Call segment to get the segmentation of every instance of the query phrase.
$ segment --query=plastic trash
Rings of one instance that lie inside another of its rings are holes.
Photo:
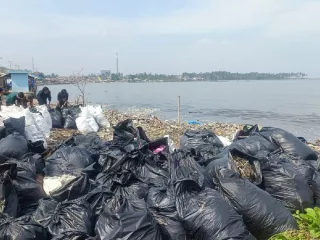
[[[28,147],[27,140],[21,135],[17,133],[14,133],[0,140],[0,155],[3,155],[8,157],[11,158],[21,159],[28,151]]]
[[[0,237],[1,239],[10,240],[24,240],[29,239],[40,240],[44,240],[49,239],[48,236],[46,229],[39,224],[35,221],[33,219],[31,216],[25,216],[18,218],[12,218],[7,215],[0,213]]]
[[[51,116],[49,112],[47,107],[44,105],[38,105],[40,106],[36,106],[36,110],[39,112],[43,119],[42,118],[42,123],[39,123],[40,118],[36,117],[35,119],[44,135],[49,138],[52,126],[52,121]]]
[[[50,176],[45,176],[43,182],[43,187],[47,195],[50,195],[50,193],[55,191],[64,186],[76,178],[76,176],[70,175],[64,175],[66,174],[59,176],[48,177]]]
[[[52,122],[50,114],[45,106],[40,107],[39,105],[39,109],[42,111],[40,112],[32,112],[28,109],[26,109],[25,114],[25,119],[26,123],[25,130],[25,135],[28,141],[34,142],[43,141],[45,149],[47,147],[46,140],[50,135],[52,126]]]
[[[91,237],[86,233],[81,232],[77,231],[68,231],[61,233],[62,234],[56,236],[51,239],[53,240],[93,240],[96,238]]]
[[[52,128],[63,128],[63,120],[61,112],[55,109],[51,109],[49,112],[52,120]]]
[[[261,161],[261,168],[264,180],[264,186],[265,190],[272,196],[283,204],[286,208],[292,212],[296,212],[298,209],[302,212],[307,208],[314,207],[314,202],[313,193],[307,181],[304,176],[300,173],[298,168],[294,165],[288,161],[284,159],[280,159],[275,155],[270,155],[268,158]]]
[[[0,213],[3,213],[8,215],[12,217],[16,217],[18,213],[18,198],[11,178],[15,178],[17,173],[16,164],[9,163],[5,163],[0,165]]]
[[[193,125],[200,125],[201,124],[200,121],[196,120],[190,120],[189,119],[188,124]]]
[[[121,239],[132,240],[147,239],[158,240],[162,240],[162,236],[159,228],[152,216],[147,209],[145,202],[140,200],[132,201],[125,200],[124,202],[118,210],[113,212],[112,210],[103,212],[100,216],[96,224],[95,231],[98,239],[103,239],[116,240]]]
[[[275,141],[282,148],[284,152],[293,156],[300,157],[304,160],[317,160],[318,157],[316,153],[307,145],[297,138],[297,137],[290,133],[282,129],[269,127],[265,127],[260,130],[260,134],[271,141]]]
[[[36,176],[35,160],[30,156],[23,159],[24,160],[18,161],[10,160],[10,162],[17,164],[17,176],[13,180],[14,187],[18,197],[20,209],[20,216],[34,211],[37,206],[37,203],[39,199],[46,197],[46,195],[43,189],[42,184],[35,180]]]
[[[224,147],[226,147],[230,145],[231,145],[232,142],[227,138],[222,136],[217,136],[222,143]]]
[[[99,104],[98,106],[87,106],[88,110],[94,118],[101,129],[102,128],[108,128],[110,127],[110,123],[109,122],[105,116],[103,112],[102,108]]]
[[[77,147],[62,147],[54,152],[46,161],[45,174],[52,177],[54,176],[69,175],[79,176],[84,168],[88,166],[94,162],[91,156],[90,152],[83,148]]]
[[[235,149],[236,149],[248,155],[255,156],[258,152],[263,151],[267,151],[271,153],[272,152],[280,148],[279,147],[279,146],[273,142],[268,140],[262,136],[258,134],[255,133],[254,135],[246,137],[246,138],[238,140],[232,143],[229,147],[230,150]]]
[[[67,231],[77,231],[85,233],[91,236],[93,232],[94,224],[94,220],[93,215],[91,211],[90,205],[85,201],[80,199],[72,201],[68,201],[60,203],[54,201],[49,199],[39,199],[39,205],[33,216],[35,220],[48,230],[48,232],[54,236],[55,235],[62,234]]]
[[[82,174],[81,176],[77,177],[66,184],[61,186],[61,187],[50,192],[50,196],[56,201],[60,202],[73,200],[84,196],[91,190],[91,182],[90,184],[89,178],[87,174]]]
[[[184,135],[181,137],[180,142],[180,148],[184,150],[188,150],[193,152],[194,156],[196,156],[197,160],[197,161],[201,163],[201,165],[206,165],[211,161],[212,157],[218,154],[224,147],[223,143],[220,140],[213,132],[206,129],[198,130],[190,130],[190,129],[185,131]]]
[[[66,119],[65,118],[64,127],[66,129],[77,129],[76,121],[75,121],[74,117],[73,117],[69,115],[68,115]]]
[[[106,206],[109,206],[116,205],[110,202],[114,201],[114,194],[110,189],[109,187],[103,185],[99,185],[86,195],[85,200],[89,202],[93,211],[96,216],[99,216],[104,210]]]
[[[22,117],[18,118],[9,118],[3,121],[4,125],[5,128],[8,135],[13,133],[16,132],[22,135],[23,136],[25,132],[25,117]]]
[[[160,227],[161,232],[164,239],[173,240],[178,239],[192,239],[186,232],[182,224],[179,219],[176,208],[175,198],[174,191],[173,187],[169,186],[164,186],[162,187],[154,187],[149,189],[148,197],[147,201],[147,205],[150,212]]]
[[[247,180],[240,178],[239,174],[225,168],[222,168],[217,171],[216,179],[219,183],[219,189],[223,195],[243,218],[243,220],[248,229],[257,239],[266,240],[275,234],[290,230],[298,229],[297,223],[291,213],[279,202],[266,192],[262,190]]]
[[[214,190],[207,188],[203,190],[197,189],[190,187],[188,183],[180,183],[176,188],[176,205],[179,216],[186,231],[191,235],[192,239],[255,239],[246,228],[242,220],[241,216],[237,214],[235,210],[227,203],[223,199],[219,193]]]
[[[165,135],[164,137],[168,139],[168,144],[170,152],[171,153],[173,153],[177,147],[175,145],[173,141],[170,137],[169,135]]]
[[[99,127],[95,120],[92,116],[90,116],[88,112],[81,112],[80,116],[76,119],[76,123],[78,130],[82,133],[86,133],[97,132],[99,129]]]

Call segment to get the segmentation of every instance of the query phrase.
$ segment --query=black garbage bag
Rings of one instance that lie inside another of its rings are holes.
[[[24,136],[21,135],[17,133],[14,133],[0,140],[0,155],[3,155],[8,157],[11,158],[21,159],[23,155],[25,155],[28,151],[28,146],[27,141]]]
[[[59,110],[55,109],[50,109],[49,111],[52,121],[52,128],[63,128],[63,121],[62,114]]]
[[[5,127],[0,127],[0,139],[2,139],[8,136],[9,135]]]
[[[254,135],[246,137],[246,138],[236,141],[229,146],[230,151],[234,149],[239,150],[239,151],[248,155],[255,156],[258,152],[263,151],[267,151],[271,153],[272,152],[278,149],[280,147],[275,143],[270,141],[265,138],[257,133],[254,134]]]
[[[25,116],[18,118],[9,118],[3,121],[4,125],[5,128],[8,135],[13,133],[16,132],[22,135],[23,136],[25,132]]]
[[[161,232],[164,239],[173,240],[177,239],[178,240],[186,240],[191,238],[186,232],[183,227],[182,223],[180,223],[176,208],[174,190],[171,186],[165,186],[161,187],[154,187],[149,189],[148,197],[147,201],[147,205],[150,212],[160,227]]]
[[[85,200],[81,199],[59,203],[53,200],[49,199],[39,199],[39,205],[33,216],[36,221],[46,228],[53,236],[61,234],[67,231],[79,231],[87,234],[92,236],[93,231],[94,227],[94,220],[92,212],[89,204]]]
[[[256,125],[245,125],[242,130],[238,131],[235,137],[234,138],[235,142],[236,141],[240,139],[243,139],[254,134],[255,133],[259,132],[259,127],[256,123]]]
[[[219,183],[219,190],[225,198],[236,210],[242,217],[244,222],[248,229],[257,239],[266,240],[276,234],[289,230],[298,229],[296,221],[290,212],[278,201],[266,192],[256,186],[246,179],[242,179],[239,174],[233,172],[226,168],[220,168],[215,177]]]
[[[11,160],[8,162],[16,163],[17,167],[17,176],[13,180],[14,187],[16,191],[18,197],[20,209],[20,216],[24,215],[28,213],[32,213],[37,207],[38,200],[42,198],[46,197],[42,184],[36,180],[36,172],[35,159],[31,156],[33,155],[27,154],[21,161]]]
[[[117,203],[109,203],[112,201],[116,200],[113,193],[110,189],[109,187],[103,185],[99,185],[86,195],[85,199],[89,204],[90,202],[91,207],[93,210],[94,214],[98,216],[99,215],[103,212],[104,208],[108,205],[109,206],[115,205]]]
[[[167,152],[161,152],[154,154],[150,149],[145,149],[137,160],[137,163],[132,170],[135,177],[141,181],[148,184],[150,186],[161,186],[165,185],[170,177],[169,174],[169,162],[170,154]]]
[[[35,142],[29,141],[28,142],[28,146],[29,152],[43,154],[46,150],[46,149],[44,145],[44,141],[40,140]]]
[[[136,240],[144,239],[161,240],[162,238],[161,233],[159,228],[152,216],[147,209],[145,202],[142,200],[131,201],[125,200],[119,209],[115,211],[106,211],[101,214],[96,224],[95,231],[98,239],[119,240],[117,239]]]
[[[81,109],[79,105],[75,106],[70,106],[68,107],[69,113],[71,116],[75,118],[79,116],[78,115],[81,113]]]
[[[69,115],[68,115],[66,119],[65,117],[64,128],[67,129],[77,129],[77,127],[76,123],[75,118]]]
[[[298,139],[297,137],[290,133],[284,130],[278,128],[266,127],[265,127],[260,130],[260,134],[266,138],[270,141],[273,141],[280,145],[284,152],[291,155],[298,157],[300,157],[304,160],[317,160],[318,157],[316,153],[307,145]]]
[[[84,196],[89,193],[89,191],[93,188],[93,184],[91,183],[88,175],[83,173],[82,174],[69,182],[61,187],[51,192],[50,193],[51,198],[58,202],[67,201],[73,200]]]
[[[9,240],[24,240],[28,239],[41,240],[45,240],[49,239],[48,236],[46,229],[36,222],[35,222],[31,216],[25,216],[18,218],[12,218],[7,215],[0,213],[0,239]]]
[[[126,148],[128,152],[132,151],[136,149],[139,149],[143,147],[148,143],[149,139],[147,138],[145,133],[142,128],[137,129],[133,127],[133,123],[131,119],[129,119],[119,123],[114,127],[113,140],[116,144],[126,147]],[[128,146],[125,145],[130,145]]]
[[[235,210],[227,203],[223,199],[221,195],[215,190],[207,188],[203,190],[198,189],[191,186],[187,183],[181,183],[176,186],[176,206],[178,214],[185,229],[191,236],[193,240],[216,239],[255,239],[246,228],[242,220],[241,216],[237,214]]]
[[[310,186],[313,180],[313,176],[315,172],[315,170],[313,166],[309,164],[309,161],[306,161],[302,159],[299,157],[297,157],[282,153],[277,154],[277,156],[280,160],[287,161],[294,165],[294,166],[297,170],[305,179],[308,183]]]
[[[172,156],[173,160],[172,167],[172,177],[174,181],[173,183],[176,184],[180,182],[186,182],[199,188],[203,188],[205,181],[204,171],[201,167],[194,159],[190,154],[182,151],[176,151]]]
[[[45,171],[46,176],[59,176],[65,174],[70,175],[79,176],[84,168],[89,166],[89,165],[94,163],[92,158],[90,152],[83,148],[75,147],[70,147],[66,146],[68,147],[63,147],[57,150],[46,160],[46,164]]]
[[[227,149],[219,154],[215,157],[216,159],[209,164],[206,169],[207,175],[210,180],[211,181],[212,181],[214,187],[218,186],[219,184],[219,182],[217,182],[215,177],[217,173],[216,171],[220,169],[221,168],[226,168],[236,173],[240,173],[239,172],[235,163],[229,150],[230,149]]]
[[[319,172],[315,172],[313,176],[313,178],[311,184],[311,188],[313,192],[314,196],[314,202],[316,207],[320,207],[320,174]]]
[[[130,180],[130,183],[123,185],[121,185],[116,183],[115,182],[111,188],[112,192],[117,196],[120,196],[127,199],[132,200],[146,199],[148,192],[149,189],[148,184],[138,181]]]
[[[8,158],[7,163],[12,163],[17,165],[17,175],[21,177],[23,177],[35,179],[36,177],[36,167],[37,155],[35,155],[32,153],[28,153],[24,155],[21,160],[11,159]]]
[[[307,208],[312,208],[314,205],[313,193],[305,177],[300,172],[298,168],[287,160],[283,159],[279,159],[279,157],[275,155],[270,155],[268,158],[261,161],[261,168],[263,176],[264,181],[263,182],[265,191],[266,191],[272,196],[283,204],[286,208],[292,212],[296,212],[296,210],[300,210],[302,212]]]
[[[93,240],[96,238],[91,237],[87,234],[82,232],[76,231],[67,231],[63,233],[52,238],[52,240]]]
[[[64,124],[64,120],[68,117],[69,114],[70,116],[70,111],[68,107],[66,108],[62,108],[61,111],[63,120],[63,124]]]
[[[208,174],[215,185],[216,185],[215,178],[212,177],[216,174],[216,170],[219,170],[222,166],[234,172],[238,172],[242,178],[246,178],[256,185],[260,185],[262,182],[262,174],[259,159],[258,159],[240,151],[236,149],[234,149],[229,151],[230,152],[225,151],[221,158],[213,161],[209,164],[207,168]]]
[[[3,213],[8,215],[12,217],[16,217],[18,213],[18,197],[16,193],[12,179],[16,178],[17,170],[16,164],[10,163],[5,163],[0,165],[0,213]]]
[[[91,152],[94,155],[99,155],[102,148],[102,139],[95,133],[88,133],[90,134],[82,135],[82,134],[74,136],[72,140],[74,145],[80,147],[84,148]]]
[[[221,152],[224,147],[223,143],[220,140],[212,131],[206,129],[198,130],[194,130],[188,129],[180,139],[180,148],[184,150],[188,150],[192,152],[196,158],[197,161],[202,165],[208,165],[211,160],[214,156]]]

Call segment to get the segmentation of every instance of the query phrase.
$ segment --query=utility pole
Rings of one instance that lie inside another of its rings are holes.
[[[9,64],[10,67],[10,71],[12,68],[12,61],[10,60],[8,61],[10,65]]]
[[[116,53],[116,65],[117,75],[119,75],[118,61],[118,53]]]
[[[34,67],[34,58],[32,56],[32,70],[33,74],[35,70]]]

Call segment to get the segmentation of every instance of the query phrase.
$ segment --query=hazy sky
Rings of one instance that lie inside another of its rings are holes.
[[[0,65],[8,66],[8,59],[24,68],[31,68],[31,60],[33,56],[36,68],[47,73],[70,74],[83,68],[85,73],[98,72],[102,69],[116,70],[115,55],[119,53],[119,72],[130,73],[144,72],[163,73],[199,72],[221,70],[240,72],[258,71],[263,72],[305,72],[314,77],[320,76],[320,0],[90,0],[0,0],[0,58]]]

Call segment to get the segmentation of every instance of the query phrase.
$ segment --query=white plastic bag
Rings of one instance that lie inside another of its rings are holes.
[[[86,111],[92,116],[93,116],[99,126],[99,127],[104,128],[108,128],[110,127],[110,123],[109,122],[103,113],[102,107],[100,106],[101,105],[95,106],[90,105],[80,109],[82,109],[82,111]]]
[[[36,109],[41,113],[42,117],[39,117],[38,115],[35,117],[36,121],[40,127],[43,133],[47,138],[50,137],[51,130],[52,126],[52,119],[50,114],[46,106],[44,105],[40,106],[37,106]],[[43,123],[38,123],[40,121]]]
[[[97,132],[99,129],[99,127],[94,118],[90,112],[87,108],[82,108],[81,111],[80,116],[76,119],[76,123],[78,130],[82,133],[86,133]]]
[[[27,139],[28,140],[32,142],[43,141],[45,149],[47,147],[46,138],[50,136],[50,130],[51,126],[49,126],[42,114],[38,113],[33,113],[28,110],[30,109],[26,109],[25,114],[25,135]]]
[[[164,137],[168,139],[169,150],[171,154],[172,153],[175,151],[176,147],[173,141],[173,140],[170,139],[169,135],[165,135]]]
[[[223,143],[224,147],[228,147],[227,146],[231,145],[231,141],[227,138],[222,136],[217,136],[222,143]]]

